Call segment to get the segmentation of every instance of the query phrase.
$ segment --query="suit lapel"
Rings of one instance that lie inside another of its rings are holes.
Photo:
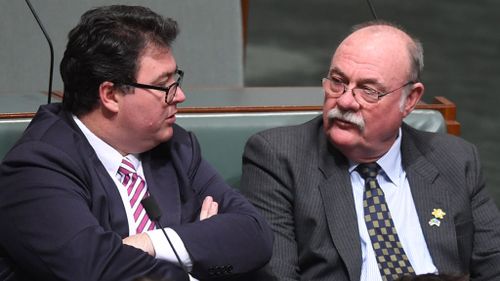
[[[361,246],[359,240],[359,232],[357,224],[357,218],[348,167],[348,163],[344,156],[329,144],[324,134],[319,136],[319,167],[325,177],[323,181],[320,183],[319,188],[326,213],[327,222],[333,242],[340,256],[346,265],[350,280],[359,280],[361,269]]]
[[[402,148],[403,165],[407,175],[410,187],[422,230],[434,264],[440,272],[452,272],[457,269],[452,266],[453,260],[458,259],[458,251],[455,228],[451,212],[448,190],[452,190],[447,182],[443,180],[438,169],[424,157],[425,151],[420,151],[414,138],[407,130],[403,133]],[[439,209],[449,213],[440,220],[439,226],[429,224],[430,220],[435,217],[432,213],[434,209]]]
[[[80,135],[81,142],[79,144],[86,153],[86,156],[88,160],[89,170],[91,172],[93,168],[97,177],[91,177],[92,182],[89,188],[93,193],[93,205],[91,206],[91,210],[98,220],[101,226],[106,230],[111,230],[117,233],[122,237],[127,237],[129,234],[129,229],[127,217],[125,209],[123,205],[121,197],[117,186],[99,159],[96,153],[74,120],[71,114],[65,111],[61,111],[60,115],[63,120],[72,127],[72,129]],[[102,212],[106,209],[102,206],[107,206],[107,213]],[[101,195],[105,197],[102,198],[98,197]],[[104,194],[99,191],[102,189]],[[94,175],[92,171],[90,175]]]
[[[162,212],[162,215],[160,221],[163,227],[180,224],[181,220],[181,203],[179,188],[179,184],[177,180],[176,173],[169,156],[168,157],[166,149],[160,149],[143,154],[142,158],[143,169],[147,184],[149,193],[154,197]],[[156,156],[153,157],[153,152]]]
[[[112,179],[100,161],[94,153],[93,161],[95,172],[101,185],[106,193],[107,203],[109,207],[109,221],[111,229],[115,232],[119,233],[123,237],[129,236],[129,229],[127,217],[126,213],[121,197],[117,188],[119,188]],[[105,224],[102,221],[101,224]]]

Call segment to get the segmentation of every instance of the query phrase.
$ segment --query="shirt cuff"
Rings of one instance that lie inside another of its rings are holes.
[[[173,251],[164,234],[161,229],[157,229],[146,232],[151,240],[156,253],[156,258],[168,261],[177,264],[179,264],[177,259]],[[192,261],[182,240],[179,236],[173,229],[169,228],[164,228],[165,231],[179,257],[186,269],[190,272],[192,268]]]

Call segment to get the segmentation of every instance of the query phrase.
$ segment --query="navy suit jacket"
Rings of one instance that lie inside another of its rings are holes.
[[[3,261],[13,268],[10,274],[18,280],[131,280],[140,276],[166,277],[170,280],[182,280],[186,278],[178,266],[155,258],[138,249],[122,244],[122,239],[128,236],[127,218],[123,204],[115,184],[69,113],[63,110],[59,103],[41,107],[21,138],[5,157],[0,167],[0,254],[4,257]],[[214,169],[202,159],[198,143],[194,135],[175,125],[172,139],[141,155],[144,172],[149,191],[156,199],[162,212],[161,223],[175,230],[181,238],[193,262],[192,274],[199,279],[208,279],[223,276],[233,276],[259,268],[271,257],[272,234],[265,221],[252,206],[237,192],[227,185]],[[204,221],[199,221],[199,213],[203,199],[210,194],[219,205],[219,214]]]

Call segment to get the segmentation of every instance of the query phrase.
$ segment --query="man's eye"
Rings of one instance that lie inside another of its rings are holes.
[[[162,81],[158,83],[157,82],[156,86],[165,88],[166,87],[170,84],[169,81]]]
[[[377,97],[379,94],[379,92],[378,91],[368,87],[362,87],[364,88],[360,88],[363,90],[364,94],[371,96]]]
[[[341,78],[335,77],[331,77],[331,81],[335,84],[340,84],[338,85],[343,84],[344,84],[344,83]]]

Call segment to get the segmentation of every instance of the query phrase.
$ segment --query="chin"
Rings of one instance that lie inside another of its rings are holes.
[[[327,131],[327,135],[330,140],[335,146],[342,147],[353,147],[358,143],[361,136],[359,130],[346,130],[338,128],[334,126]]]
[[[173,129],[172,127],[168,127],[161,131],[161,135],[159,139],[160,141],[161,142],[165,142],[169,140],[173,137]]]

